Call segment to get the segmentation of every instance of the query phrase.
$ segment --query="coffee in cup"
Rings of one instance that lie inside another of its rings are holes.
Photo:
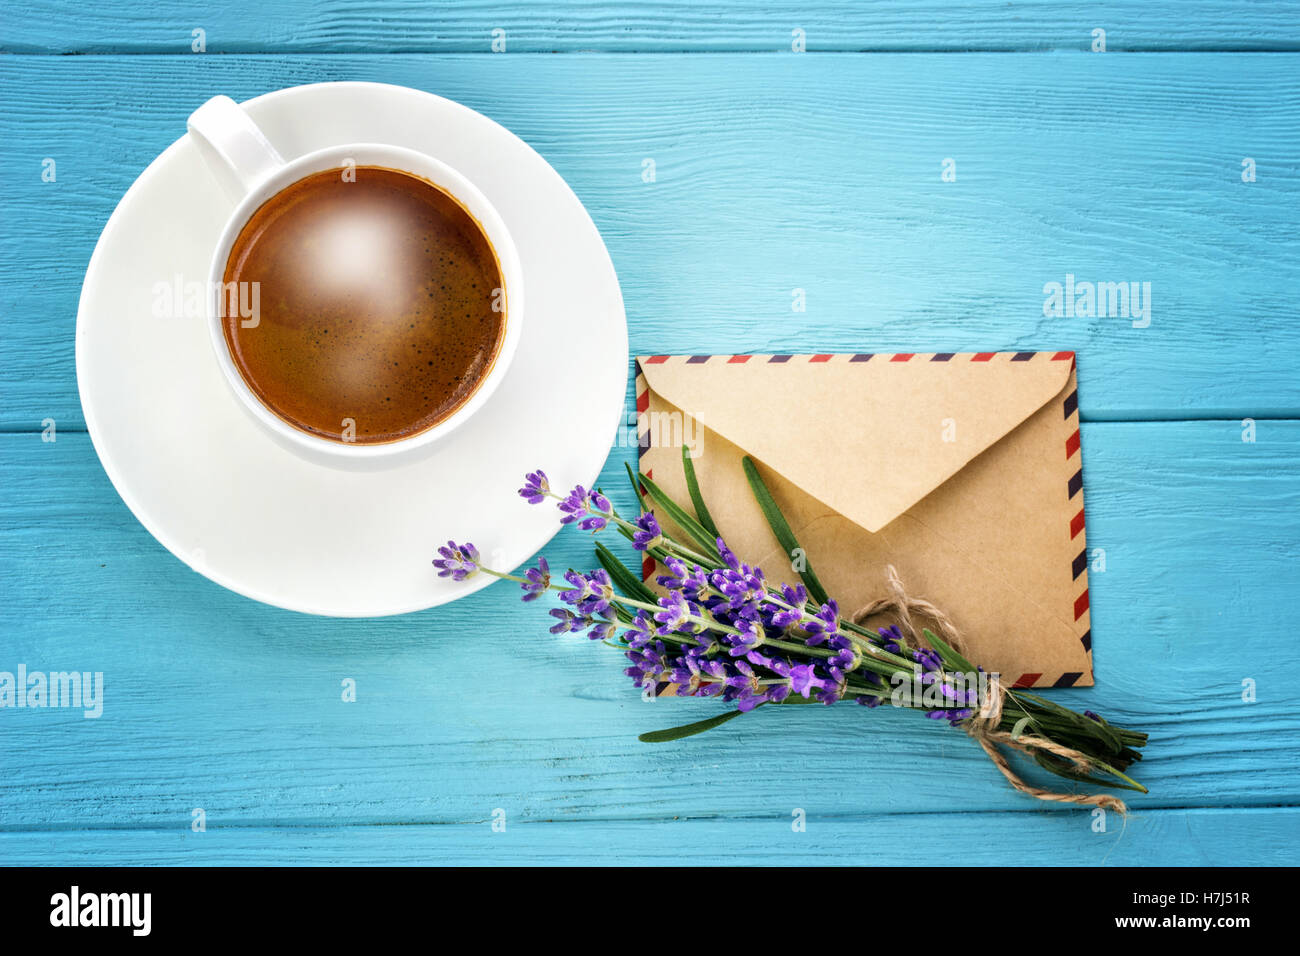
[[[228,256],[222,286],[231,297],[243,288],[257,288],[255,322],[233,307],[225,310],[224,333],[234,364],[252,392],[280,418],[300,429],[331,440],[378,444],[406,439],[440,423],[462,406],[493,367],[508,319],[501,268],[491,242],[469,211],[453,196],[427,180],[401,170],[364,165],[316,172],[288,186],[260,205],[239,233]]]
[[[503,381],[522,335],[524,277],[518,250],[502,217],[475,183],[446,163],[423,152],[388,143],[340,143],[285,159],[248,114],[229,97],[215,96],[197,109],[188,120],[190,139],[234,204],[210,259],[206,321],[216,363],[234,398],[274,441],[311,462],[360,471],[416,461],[480,411]]]

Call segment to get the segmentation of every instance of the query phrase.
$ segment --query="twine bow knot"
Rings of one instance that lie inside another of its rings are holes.
[[[1070,762],[1077,771],[1086,774],[1095,768],[1087,755],[1043,737],[1001,729],[1003,707],[1008,693],[996,677],[987,683],[989,690],[978,713],[962,723],[963,728],[982,748],[1014,789],[1041,800],[1098,806],[1125,815],[1128,809],[1120,798],[1106,794],[1071,794],[1040,788],[1027,783],[1012,770],[1002,746],[1033,756],[1035,751],[1046,752]],[[893,565],[886,567],[888,595],[866,604],[851,616],[852,622],[861,625],[872,616],[889,613],[895,616],[905,644],[914,651],[924,646],[923,631],[913,622],[913,614],[928,619],[934,632],[959,654],[966,655],[963,638],[949,617],[931,602],[908,595]]]

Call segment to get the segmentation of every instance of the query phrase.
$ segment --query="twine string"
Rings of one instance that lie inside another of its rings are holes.
[[[1037,751],[1049,753],[1071,763],[1076,771],[1087,774],[1096,768],[1086,754],[1041,736],[1021,733],[1018,737],[1000,727],[1007,691],[995,677],[988,683],[989,690],[978,714],[966,720],[962,725],[1015,790],[1041,800],[1097,806],[1123,814],[1127,812],[1126,804],[1114,795],[1064,793],[1030,785],[1014,772],[1001,746],[1032,756]],[[872,616],[889,613],[896,617],[903,642],[913,651],[925,646],[923,631],[915,624],[914,615],[928,620],[934,633],[960,654],[966,655],[963,638],[953,622],[941,609],[928,601],[908,595],[894,566],[889,565],[886,569],[888,595],[865,604],[849,618],[859,626]]]

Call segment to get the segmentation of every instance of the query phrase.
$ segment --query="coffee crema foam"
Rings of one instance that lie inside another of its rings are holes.
[[[501,347],[508,315],[499,259],[479,224],[457,200],[429,181],[401,171],[372,165],[314,173],[282,190],[257,209],[236,238],[222,279],[228,289],[258,283],[260,311],[254,323],[231,313],[223,321],[226,342],[240,374],[257,397],[281,419],[307,432],[337,441],[376,444],[409,438],[445,420],[467,401],[490,370]]]

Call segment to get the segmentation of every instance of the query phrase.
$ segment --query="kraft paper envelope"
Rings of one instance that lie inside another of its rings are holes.
[[[909,594],[929,600],[946,611],[965,637],[971,660],[1019,687],[1080,686],[1093,684],[1077,394],[1073,352],[1030,353],[640,356],[636,384],[641,469],[679,502],[690,504],[681,464],[681,444],[690,447],[703,498],[728,546],[775,581],[798,582],[791,557],[782,552],[752,496],[740,461],[752,456],[821,582],[845,615],[886,594],[886,565],[894,564]]]

